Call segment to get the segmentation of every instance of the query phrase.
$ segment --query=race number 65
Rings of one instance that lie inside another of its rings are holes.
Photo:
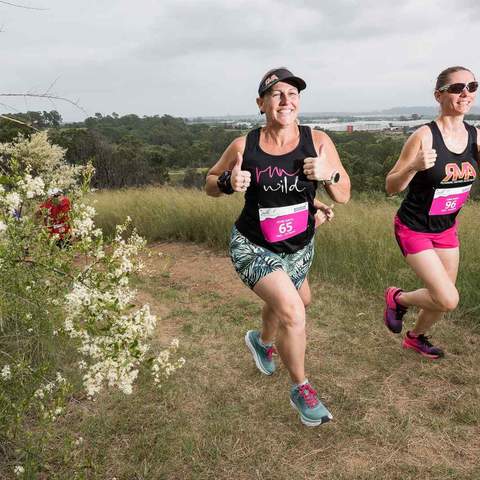
[[[290,233],[293,231],[293,221],[287,221],[279,225],[279,233],[283,234]]]

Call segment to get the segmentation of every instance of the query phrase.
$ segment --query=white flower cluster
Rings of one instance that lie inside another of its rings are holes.
[[[128,395],[132,392],[132,386],[137,377],[139,364],[143,361],[150,346],[145,341],[152,335],[156,322],[156,317],[150,313],[149,306],[145,305],[131,315],[122,315],[114,319],[107,335],[90,335],[87,330],[72,329],[73,323],[67,320],[65,328],[71,336],[80,338],[81,342],[79,350],[82,354],[90,358],[92,363],[88,368],[85,361],[79,362],[79,369],[88,369],[83,377],[87,394],[92,397],[100,391],[105,383],[110,387],[117,387]]]
[[[24,467],[20,465],[16,465],[14,468],[14,472],[16,476],[20,476],[23,475],[25,471]]]
[[[131,273],[134,269],[134,265],[131,259],[137,259],[137,256],[141,249],[145,247],[146,241],[134,231],[132,233],[127,242],[122,238],[122,234],[127,227],[124,225],[118,225],[116,231],[116,235],[115,239],[116,247],[112,254],[112,259],[118,263],[117,267],[113,272],[113,278],[126,278],[125,275]],[[143,265],[137,261],[136,266],[136,271],[140,271]],[[129,217],[127,217],[127,224],[131,221]]]
[[[56,390],[61,386],[66,384],[66,379],[57,371],[56,376],[54,381],[47,382],[46,384],[40,386],[34,393],[34,397],[38,399],[43,399],[47,396],[49,396]]]
[[[154,360],[152,366],[152,371],[154,382],[160,387],[165,379],[166,379],[178,369],[183,367],[185,363],[185,358],[181,357],[175,361],[171,360],[177,350],[179,345],[178,339],[173,339],[169,347],[161,351],[159,355]]]
[[[96,322],[103,320],[110,316],[110,312],[113,308],[121,310],[125,309],[132,302],[136,292],[123,285],[116,285],[109,289],[106,288],[100,289],[94,284],[92,286],[86,285],[89,280],[85,279],[82,283],[78,281],[73,284],[72,289],[66,296],[66,303],[65,307],[69,317],[73,318],[81,313],[94,317]],[[68,321],[69,328],[65,329],[71,331],[71,325]],[[73,331],[71,336],[74,336]]]
[[[31,199],[45,194],[45,185],[43,179],[39,176],[34,177],[29,173],[27,173],[24,178],[18,182],[18,186],[22,192],[23,192],[27,199]]]
[[[127,225],[117,227],[116,237],[113,242],[113,250],[108,255],[98,245],[95,256],[96,262],[100,264],[100,268],[87,267],[74,284],[72,289],[66,296],[65,308],[67,315],[64,325],[65,333],[79,341],[78,350],[89,362],[82,360],[79,364],[79,368],[85,371],[83,378],[88,395],[92,397],[100,391],[104,384],[118,388],[128,394],[132,392],[132,386],[138,375],[140,365],[149,349],[148,340],[153,332],[157,318],[151,314],[148,304],[131,312],[132,302],[136,292],[129,287],[129,275],[139,269],[138,255],[146,242],[134,231],[126,241],[122,237]]]
[[[52,188],[54,186],[63,190],[74,188],[77,183],[79,175],[85,170],[86,166],[78,166],[68,165],[64,160],[65,150],[59,146],[50,144],[48,140],[48,133],[44,131],[32,135],[28,138],[20,138],[11,143],[0,144],[0,154],[10,158],[15,161],[22,171],[42,177],[44,183]]]
[[[33,396],[41,413],[43,418],[53,422],[64,412],[63,403],[63,399],[67,393],[71,386],[63,376],[58,371],[54,380],[47,382],[39,387],[34,393]]]
[[[91,242],[92,238],[90,237],[97,237],[101,235],[101,229],[95,228],[95,224],[93,218],[96,213],[94,207],[82,203],[73,206],[73,216],[74,218],[72,226],[72,234],[76,237]]]
[[[0,377],[4,380],[10,380],[11,378],[11,372],[10,365],[6,364],[2,369],[0,372]]]
[[[21,197],[18,192],[12,191],[3,196],[2,201],[3,206],[10,212],[12,212],[20,207],[21,203]]]

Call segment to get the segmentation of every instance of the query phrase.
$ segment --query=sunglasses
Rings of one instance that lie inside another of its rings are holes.
[[[478,90],[478,85],[479,85],[477,81],[473,81],[466,84],[467,83],[458,83],[448,84],[443,86],[438,89],[438,91],[443,92],[441,91],[446,91],[449,93],[458,94],[462,93],[465,88],[466,88],[468,92],[472,93]]]

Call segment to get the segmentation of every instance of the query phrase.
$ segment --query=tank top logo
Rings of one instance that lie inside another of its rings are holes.
[[[302,192],[307,188],[302,188],[298,186],[298,174],[300,170],[299,168],[294,172],[289,172],[282,168],[269,166],[261,171],[257,166],[255,169],[257,185],[259,184],[263,174],[267,174],[270,179],[277,177],[278,179],[277,183],[269,185],[264,184],[262,185],[265,192],[272,191],[270,192],[275,192],[279,191],[285,194],[293,191]],[[289,184],[288,179],[290,177],[295,177],[294,182]]]
[[[476,177],[476,172],[474,167],[468,162],[462,162],[461,169],[459,167],[456,163],[449,163],[445,165],[445,173],[446,175],[441,182],[442,184],[447,183],[452,183],[463,182],[472,180],[473,181]]]

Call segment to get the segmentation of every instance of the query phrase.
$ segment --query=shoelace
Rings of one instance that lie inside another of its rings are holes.
[[[422,334],[421,334],[417,336],[417,339],[423,344],[432,349],[433,345],[429,340],[430,337]]]
[[[277,354],[278,353],[276,347],[273,345],[266,348],[266,352],[267,360],[269,361],[273,360],[272,359],[273,354]]]
[[[318,398],[317,397],[317,392],[313,389],[309,383],[307,383],[307,384],[299,386],[298,389],[299,395],[304,398],[305,401],[308,407],[311,408],[315,407],[319,402]]]

